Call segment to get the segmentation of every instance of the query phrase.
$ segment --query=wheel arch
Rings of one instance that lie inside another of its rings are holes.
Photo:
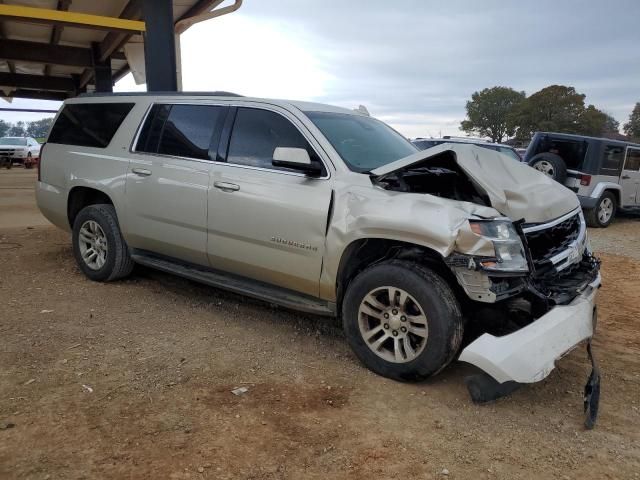
[[[73,229],[73,224],[78,213],[87,206],[97,204],[107,204],[114,205],[114,203],[108,194],[100,190],[91,187],[81,186],[74,186],[69,192],[67,202],[67,217],[69,222],[69,226]]]
[[[456,290],[457,284],[451,271],[447,266],[441,253],[429,247],[404,241],[377,237],[367,237],[354,240],[343,250],[339,263],[335,282],[337,306],[337,312],[341,311],[342,300],[350,282],[362,271],[368,267],[386,260],[395,259],[412,261],[427,266],[438,274]]]

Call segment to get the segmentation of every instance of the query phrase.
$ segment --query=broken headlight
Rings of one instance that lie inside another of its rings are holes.
[[[528,265],[521,239],[517,233],[511,221],[503,220],[479,221],[474,221],[470,220],[470,226],[472,231],[476,234],[492,241],[495,251],[495,260],[480,261],[480,263],[485,270],[500,272],[528,272]]]

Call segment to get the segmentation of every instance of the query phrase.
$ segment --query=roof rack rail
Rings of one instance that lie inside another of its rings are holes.
[[[196,92],[180,91],[182,92],[171,92],[164,91],[160,92],[119,92],[115,93],[109,92],[101,92],[83,93],[77,96],[78,98],[89,97],[105,97],[136,96],[211,96],[234,97],[243,97],[243,95],[237,94],[232,92],[222,91]]]

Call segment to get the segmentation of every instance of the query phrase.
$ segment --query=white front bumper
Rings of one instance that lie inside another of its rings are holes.
[[[485,333],[462,351],[459,360],[473,364],[492,376],[498,382],[514,381],[520,383],[532,383],[544,379],[555,368],[555,361],[586,339],[592,337],[594,330],[594,311],[597,291],[602,280],[599,273],[597,278],[582,291],[570,304],[556,307],[529,325],[509,335],[498,337]]]

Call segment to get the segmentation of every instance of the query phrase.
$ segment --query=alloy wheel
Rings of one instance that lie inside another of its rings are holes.
[[[361,302],[358,313],[358,321],[361,335],[370,350],[383,359],[395,363],[404,363],[412,361],[420,355],[426,346],[428,335],[428,323],[424,310],[416,300],[404,290],[389,286],[383,286],[370,291]]]
[[[78,239],[81,257],[87,266],[93,270],[99,270],[105,265],[107,257],[108,249],[107,239],[103,230],[97,222],[93,220],[89,220],[84,222],[80,229]]]

